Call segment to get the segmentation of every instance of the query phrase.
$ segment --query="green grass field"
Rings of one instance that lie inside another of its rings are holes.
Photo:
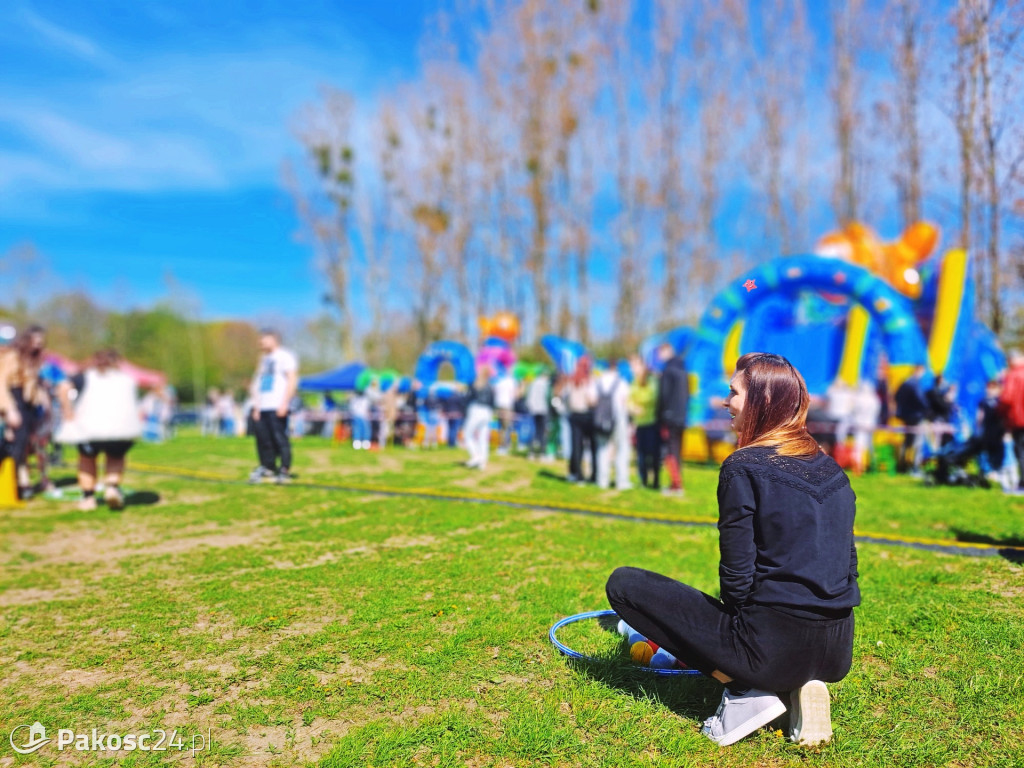
[[[682,526],[453,500],[381,495],[368,488],[445,490],[536,502],[592,505],[628,514],[714,520],[717,467],[686,466],[687,498],[677,501],[640,490],[620,493],[565,485],[562,466],[497,456],[484,474],[459,467],[464,454],[453,450],[358,453],[313,438],[296,442],[298,486],[239,485],[255,462],[251,441],[183,437],[161,446],[140,445],[129,458],[138,467],[175,467],[202,474],[201,479],[130,470],[126,483],[138,502],[121,513],[79,513],[71,502],[40,500],[0,513],[0,694],[0,765],[157,765],[171,760],[205,766],[874,766],[1022,766],[1024,757],[1024,572],[1008,557],[975,558],[872,543],[860,544],[862,591],[853,672],[832,690],[835,739],[821,750],[803,750],[768,729],[724,750],[699,735],[700,722],[716,708],[721,687],[700,677],[653,678],[616,661],[617,640],[594,625],[568,627],[563,639],[612,660],[600,665],[573,665],[546,640],[549,625],[568,614],[607,607],[603,583],[614,566],[629,564],[661,571],[713,593],[717,591],[717,532],[709,526]],[[951,541],[1024,544],[1024,500],[993,491],[922,487],[911,479],[870,476],[854,479],[860,532]],[[187,747],[192,734],[212,735],[212,746],[200,752],[60,752],[53,742],[30,756],[16,756],[7,740],[12,728],[39,720],[53,737],[59,728],[125,734],[178,729]],[[355,492],[303,487],[304,482],[364,486]]]

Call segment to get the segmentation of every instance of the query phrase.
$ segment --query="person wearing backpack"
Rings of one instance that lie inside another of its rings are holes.
[[[630,456],[628,402],[630,385],[619,375],[617,366],[613,365],[599,376],[596,386],[597,398],[594,413],[594,427],[597,443],[597,469],[596,478],[598,487],[605,489],[609,487],[612,456],[614,451],[616,486],[617,490],[628,490],[631,486],[629,479]]]

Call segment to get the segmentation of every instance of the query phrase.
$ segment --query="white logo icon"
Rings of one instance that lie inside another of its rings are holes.
[[[52,740],[47,738],[45,729],[43,725],[37,721],[31,726],[24,725],[18,726],[11,732],[9,739],[11,745],[15,752],[22,754],[29,754],[33,753]],[[27,742],[20,746],[15,744],[15,734],[22,729],[28,729],[29,733]]]

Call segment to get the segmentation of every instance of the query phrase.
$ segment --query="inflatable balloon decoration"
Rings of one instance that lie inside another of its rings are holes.
[[[920,266],[934,251],[939,239],[939,231],[936,225],[921,221],[910,225],[897,240],[884,244],[874,231],[860,222],[852,222],[841,230],[826,234],[819,242],[815,250],[819,255],[841,259],[862,266],[883,279],[892,287],[911,299],[916,299],[921,295],[922,285]]]
[[[514,351],[508,343],[493,337],[486,340],[477,352],[476,359],[477,368],[486,366],[500,375],[504,375],[512,370],[516,363],[516,356]]]
[[[520,328],[518,318],[510,312],[501,311],[496,313],[491,317],[480,317],[478,321],[480,336],[485,341],[492,338],[501,340],[510,345],[514,344],[519,334]]]
[[[476,356],[476,365],[480,367],[485,366],[503,375],[512,370],[516,363],[516,356],[512,346],[517,338],[520,330],[518,318],[510,312],[501,311],[496,313],[491,317],[480,317],[478,321],[480,336],[482,342]]]

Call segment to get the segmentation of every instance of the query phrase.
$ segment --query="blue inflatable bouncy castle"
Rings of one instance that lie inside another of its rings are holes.
[[[991,332],[973,317],[973,278],[966,252],[952,251],[921,266],[918,298],[911,298],[868,269],[846,260],[815,255],[785,257],[763,264],[717,295],[692,333],[686,358],[697,392],[691,400],[690,422],[698,426],[713,415],[712,399],[727,395],[727,382],[740,355],[749,351],[770,351],[786,356],[802,373],[812,394],[822,395],[837,376],[852,385],[861,379],[874,381],[879,360],[883,354],[889,362],[890,388],[895,389],[918,364],[926,366],[925,386],[929,386],[935,374],[943,374],[946,382],[957,385],[957,405],[971,419],[984,393],[985,382],[1005,367],[1005,358]]]
[[[437,381],[440,368],[445,363],[451,364],[454,370],[456,380],[468,386],[474,383],[476,372],[475,363],[472,353],[465,345],[455,341],[443,340],[431,343],[417,361],[414,378],[428,387]]]

